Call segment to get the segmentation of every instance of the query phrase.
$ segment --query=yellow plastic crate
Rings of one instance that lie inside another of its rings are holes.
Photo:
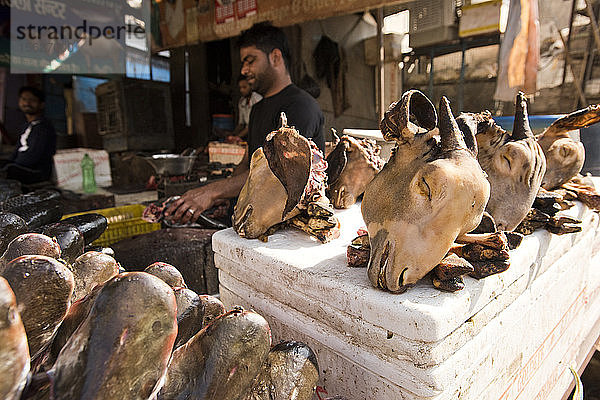
[[[143,204],[125,205],[124,206],[93,210],[83,212],[64,215],[62,219],[74,216],[91,213],[95,213],[100,214],[106,217],[108,221],[108,226],[104,233],[96,240],[91,244],[95,246],[107,246],[119,241],[125,239],[138,235],[151,232],[161,228],[161,223],[151,223],[144,221],[141,217],[145,207]]]

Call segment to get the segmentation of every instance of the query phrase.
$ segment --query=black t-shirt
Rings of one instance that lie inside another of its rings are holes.
[[[319,148],[324,152],[325,144],[323,132],[324,118],[317,101],[305,91],[291,84],[277,94],[263,99],[252,107],[248,126],[249,160],[255,150],[262,146],[267,135],[271,132],[280,128],[281,124],[280,115],[282,111],[286,114],[288,126],[293,127],[304,137],[312,139]]]
[[[56,151],[56,133],[50,121],[43,117],[27,124],[23,128],[11,160],[18,165],[36,170],[47,171],[49,176],[53,163],[53,156]]]

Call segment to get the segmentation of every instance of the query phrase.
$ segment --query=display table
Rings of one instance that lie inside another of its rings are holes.
[[[342,226],[341,238],[322,245],[300,231],[284,230],[269,237],[268,243],[240,238],[232,229],[217,232],[213,237],[215,264],[219,270],[221,300],[228,306],[239,305],[256,310],[270,322],[275,343],[280,340],[301,340],[309,344],[317,354],[321,373],[320,383],[330,395],[341,395],[351,399],[561,399],[573,380],[569,367],[577,369],[582,366],[600,333],[600,239],[599,216],[578,203],[564,214],[583,219],[583,232],[559,236],[540,230],[525,238],[521,246],[510,253],[511,267],[503,273],[480,280],[465,277],[465,289],[454,294],[435,290],[427,278],[403,294],[392,294],[372,287],[365,270],[346,266],[346,247],[363,223],[358,204],[337,214]]]

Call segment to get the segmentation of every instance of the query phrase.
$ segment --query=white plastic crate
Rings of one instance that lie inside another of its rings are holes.
[[[95,179],[97,187],[108,187],[112,185],[111,173],[108,153],[102,150],[83,148],[58,150],[54,157],[54,164],[57,186],[63,188],[77,191],[82,188],[82,175],[81,162],[86,152],[94,162],[95,166],[94,170],[95,174]]]

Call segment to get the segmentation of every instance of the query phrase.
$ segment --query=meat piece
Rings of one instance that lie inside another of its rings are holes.
[[[333,206],[342,209],[348,208],[356,202],[358,197],[363,194],[367,185],[380,170],[384,166],[384,161],[379,156],[381,147],[376,144],[375,141],[366,139],[358,140],[344,134],[337,145],[327,158],[328,166],[327,172],[329,185],[328,189]]]
[[[598,105],[591,105],[584,109],[578,110],[560,118],[555,121],[538,137],[538,141],[545,155],[547,162],[547,170],[544,176],[542,184],[543,188],[550,190],[559,187],[577,175],[581,170],[583,166],[585,158],[585,150],[582,142],[574,142],[567,132],[577,129],[583,128],[600,121],[600,104]]]
[[[254,312],[235,309],[220,316],[190,339],[187,343],[174,351],[169,366],[164,386],[159,394],[159,400],[208,399],[234,400],[240,398],[248,392],[270,349],[270,329],[264,318]]]
[[[546,168],[546,162],[542,149],[538,144],[529,126],[527,112],[527,104],[525,96],[521,92],[517,95],[516,102],[515,117],[512,135],[505,131],[494,122],[489,111],[477,114],[462,114],[457,117],[464,132],[475,133],[478,151],[477,158],[481,166],[486,173],[490,184],[490,197],[486,210],[493,218],[496,223],[497,229],[509,231],[514,230],[527,214],[533,203],[542,181]]]
[[[412,90],[405,93],[399,102],[391,105],[380,125],[384,138],[396,140],[398,146],[389,161],[367,187],[362,202],[362,214],[368,230],[371,246],[371,254],[368,267],[368,275],[372,285],[394,292],[401,292],[422,278],[444,258],[456,238],[476,228],[480,222],[489,197],[489,184],[475,157],[474,138],[464,139],[451,112],[448,100],[444,97],[440,100],[439,113],[439,129],[436,129],[437,114],[431,102],[420,91]],[[434,136],[438,133],[440,137],[439,144]]]
[[[330,203],[325,194],[327,178],[326,172],[327,164],[321,152],[312,141],[306,139],[293,128],[287,126],[285,115],[282,112],[282,127],[278,130],[270,133],[262,147],[256,150],[252,156],[249,176],[242,189],[234,210],[233,221],[233,228],[242,237],[250,239],[259,238],[264,239],[267,232],[272,232],[272,228],[301,214],[306,214],[310,203]],[[326,240],[330,235],[311,228],[305,229],[306,222],[293,225],[310,233],[315,232],[316,237]]]
[[[105,284],[99,292],[85,321],[80,325],[67,342],[61,351],[54,366],[54,380],[52,388],[55,397],[66,400],[85,399],[107,400],[112,399],[146,400],[155,395],[166,370],[177,331],[176,320],[176,304],[172,289],[158,277],[142,272],[131,272],[118,275]]]
[[[73,274],[64,264],[50,257],[35,255],[27,255],[15,259],[8,264],[2,275],[7,280],[15,294],[23,323],[26,331],[29,348],[29,353],[33,360],[48,345],[53,335],[65,316],[70,305],[74,284]]]
[[[7,400],[18,400],[26,382],[29,371],[29,353],[26,334],[18,309],[15,296],[8,283],[4,278],[0,277],[0,377],[0,398]]]

